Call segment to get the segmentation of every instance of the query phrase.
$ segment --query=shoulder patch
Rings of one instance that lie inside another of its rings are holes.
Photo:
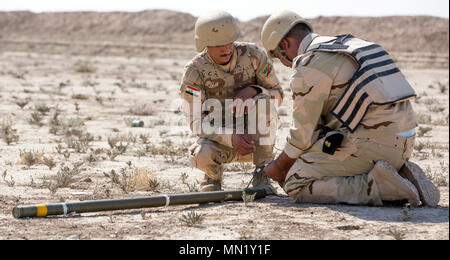
[[[202,92],[198,89],[192,86],[188,86],[190,85],[186,86],[186,88],[185,93],[192,96],[199,97],[201,93]]]
[[[265,66],[264,70],[263,72],[266,77],[269,76],[273,68],[273,65],[271,63],[267,63]]]

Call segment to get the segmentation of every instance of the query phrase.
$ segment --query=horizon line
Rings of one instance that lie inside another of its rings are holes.
[[[27,9],[1,10],[0,8],[0,12],[6,13],[11,12],[27,12],[35,14],[58,13],[140,13],[148,11],[167,11],[179,13],[183,13],[188,14],[194,17],[199,17],[191,12],[186,11],[182,11],[170,9],[160,8],[155,8],[153,9],[131,10],[98,10],[90,9],[68,10],[51,10],[39,11]],[[314,17],[304,17],[307,19],[314,19],[322,17],[344,17],[367,18],[372,18],[395,17],[432,17],[436,18],[449,19],[449,17],[427,14],[403,14],[395,15],[391,14],[383,15],[339,15],[318,15]],[[266,16],[270,16],[270,14],[260,14],[262,15],[257,15],[252,18],[248,19],[242,19],[237,16],[235,16],[238,20],[244,22],[253,20],[262,17]]]

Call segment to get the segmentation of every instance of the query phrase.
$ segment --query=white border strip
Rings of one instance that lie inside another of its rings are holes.
[[[67,213],[68,209],[66,204],[64,203],[61,204],[63,208],[63,212],[66,217]]]
[[[166,202],[165,207],[169,206],[170,202],[170,197],[167,195],[162,195],[166,198]]]

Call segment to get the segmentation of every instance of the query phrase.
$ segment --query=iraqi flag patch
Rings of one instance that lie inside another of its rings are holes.
[[[199,97],[201,92],[200,90],[196,88],[191,86],[187,86],[186,89],[185,93],[192,96]]]
[[[271,74],[272,69],[272,65],[269,63],[266,64],[263,74],[264,72],[265,76],[269,76],[270,72]]]

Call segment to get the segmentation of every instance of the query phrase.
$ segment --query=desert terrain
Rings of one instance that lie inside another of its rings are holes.
[[[318,33],[333,35],[348,33],[382,44],[388,50],[418,94],[413,103],[419,123],[412,161],[420,165],[441,191],[439,206],[411,208],[401,205],[378,207],[333,205],[296,204],[278,187],[278,195],[252,201],[163,207],[138,210],[75,214],[42,218],[14,219],[11,209],[18,205],[26,205],[197,192],[203,177],[202,172],[190,166],[186,150],[195,142],[176,101],[184,65],[196,54],[193,44],[193,29],[196,18],[188,14],[162,10],[152,10],[138,13],[60,13],[0,12],[0,240],[58,240],[62,239],[89,240],[99,239],[192,240],[282,240],[286,239],[339,240],[430,240],[449,240],[449,30],[448,19],[429,17],[394,17],[372,18],[344,17],[320,17],[310,20]],[[276,154],[283,149],[291,121],[292,101],[289,86],[290,70],[276,61],[275,69],[286,96],[279,110],[280,123],[277,135]],[[252,164],[236,163],[225,166],[224,190],[245,188],[252,177]],[[260,17],[240,24],[244,33],[243,40],[260,44],[259,33],[262,25],[267,17]],[[132,127],[132,121],[138,119],[144,122],[144,127]]]

